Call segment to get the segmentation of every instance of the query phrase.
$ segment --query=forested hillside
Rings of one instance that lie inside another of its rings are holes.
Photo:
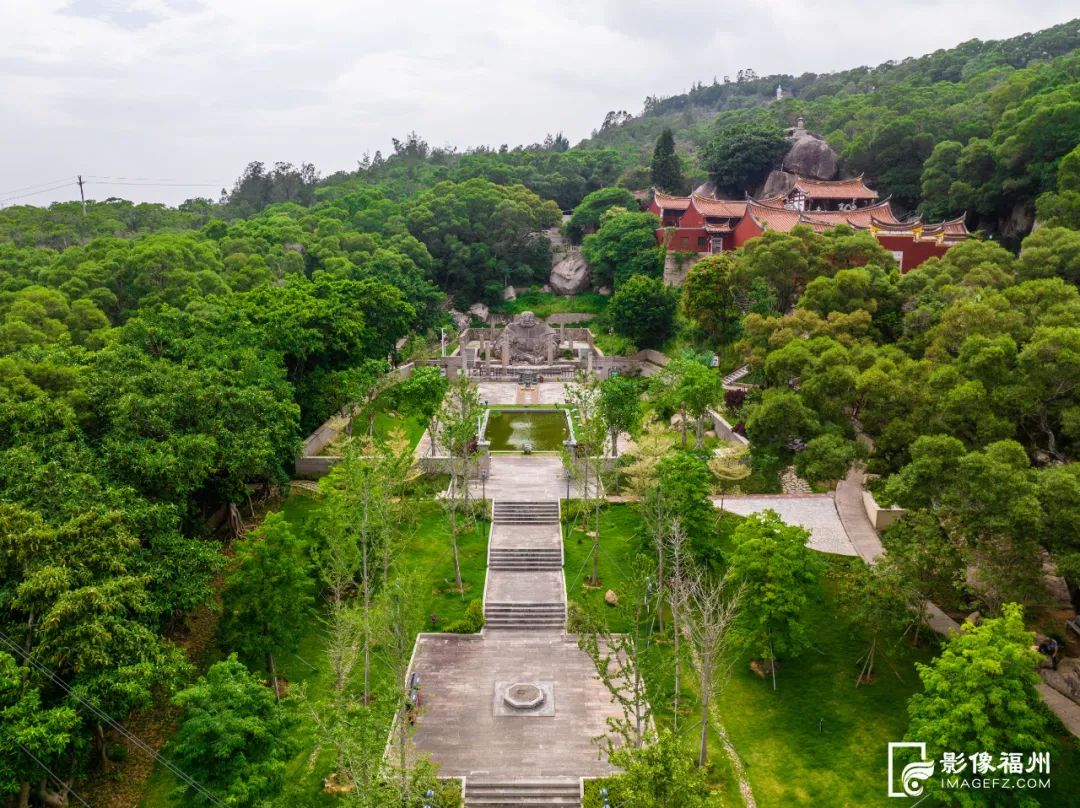
[[[1080,22],[1000,42],[971,42],[917,59],[825,75],[755,77],[751,72],[671,98],[649,98],[641,116],[611,113],[597,134],[573,148],[561,133],[524,148],[433,149],[415,133],[347,170],[320,178],[313,166],[251,164],[221,200],[193,199],[175,208],[116,199],[0,209],[0,637],[0,793],[27,795],[41,773],[15,750],[28,745],[72,779],[109,767],[105,728],[59,688],[13,664],[24,653],[114,717],[159,706],[192,679],[191,661],[181,647],[191,611],[212,602],[228,547],[206,525],[210,515],[250,506],[250,496],[288,482],[301,438],[330,415],[374,395],[390,364],[427,354],[454,309],[498,301],[505,286],[542,286],[552,269],[550,231],[566,209],[580,208],[570,228],[599,284],[613,286],[610,321],[617,347],[690,347],[750,361],[765,391],[728,405],[756,445],[755,475],[790,461],[815,481],[832,479],[860,454],[855,425],[876,441],[875,470],[888,477],[880,494],[906,503],[915,516],[891,536],[899,548],[907,535],[942,553],[925,595],[964,608],[984,596],[957,582],[969,564],[980,564],[999,599],[1035,600],[1042,547],[1074,583],[1080,573],[1075,454],[1080,444],[1080,268]],[[888,254],[867,234],[769,233],[737,254],[708,259],[693,270],[680,299],[660,282],[664,259],[651,215],[617,210],[654,182],[649,166],[658,137],[672,129],[685,191],[710,175],[697,154],[755,131],[777,134],[801,116],[838,151],[844,173],[866,172],[868,184],[931,217],[959,215],[1007,245],[973,239],[901,278]],[[1001,494],[987,509],[971,506],[987,490]],[[1043,226],[1013,253],[1037,215]]]
[[[557,220],[558,208],[524,189],[477,180],[436,186],[405,206],[367,188],[309,208],[286,201],[244,218],[230,218],[230,204],[191,203],[178,210],[113,200],[88,204],[85,217],[78,205],[9,208],[0,215],[0,630],[15,646],[0,648],[0,766],[5,790],[38,779],[31,769],[6,770],[12,737],[75,776],[108,751],[100,722],[74,706],[61,689],[45,683],[23,695],[18,715],[6,710],[6,695],[21,674],[4,666],[19,648],[112,716],[146,709],[190,680],[190,664],[180,645],[188,612],[211,601],[213,577],[223,569],[225,546],[211,534],[206,520],[221,508],[250,510],[251,498],[289,479],[301,437],[335,411],[368,395],[393,360],[427,345],[431,329],[446,318],[438,282],[468,284],[469,293],[508,267],[526,283],[534,266],[547,269],[547,242],[532,235]],[[455,204],[472,206],[451,216]]]
[[[948,218],[969,211],[969,225],[1016,237],[1030,226],[1035,197],[1053,188],[1057,161],[1075,145],[1075,134],[1080,128],[1080,62],[1074,52],[1080,44],[1080,21],[1074,20],[1046,30],[1001,41],[971,41],[921,57],[834,73],[756,77],[750,69],[732,81],[698,84],[686,94],[665,98],[646,98],[642,115],[630,117],[610,115],[601,129],[579,147],[617,150],[628,168],[645,165],[662,130],[671,128],[697,182],[707,177],[695,156],[719,132],[735,124],[755,123],[787,128],[803,115],[808,128],[823,135],[840,155],[842,174],[865,173],[869,184],[907,208],[921,207],[928,216]],[[642,187],[648,178],[641,172],[623,175],[631,187]],[[776,102],[775,89],[781,84],[785,98]]]

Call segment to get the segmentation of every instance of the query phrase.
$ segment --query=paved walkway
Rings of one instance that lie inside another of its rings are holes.
[[[553,501],[566,497],[567,487],[565,472],[561,457],[557,455],[509,455],[492,455],[487,481],[470,480],[470,491],[477,497],[484,495],[490,500],[525,501]],[[572,480],[569,488],[571,497],[580,497],[580,485]]]
[[[518,392],[519,384],[515,381],[479,381],[477,384],[480,400],[492,405],[501,404],[508,405],[519,403]],[[528,403],[545,404],[565,403],[565,384],[561,382],[543,382],[535,386],[531,391],[534,395]]]
[[[714,499],[714,506],[744,516],[770,509],[776,511],[785,523],[804,527],[811,533],[808,546],[821,552],[850,556],[858,555],[837,512],[837,504],[829,494],[819,495],[728,496],[721,499]]]
[[[859,555],[868,563],[873,563],[884,551],[879,537],[866,513],[862,497],[866,473],[860,468],[852,468],[846,477],[838,483],[835,493],[836,510],[850,541]]]

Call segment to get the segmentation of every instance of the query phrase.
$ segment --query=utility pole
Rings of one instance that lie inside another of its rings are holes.
[[[80,190],[80,194],[82,209],[82,214],[84,218],[86,215],[86,204],[84,192],[84,184],[83,180],[82,175],[78,175],[77,180]]]

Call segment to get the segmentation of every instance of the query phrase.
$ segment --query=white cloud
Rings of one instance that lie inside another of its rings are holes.
[[[853,0],[769,0],[703,3],[698,0],[516,0],[512,2],[383,2],[331,0],[0,0],[0,191],[74,174],[156,177],[229,185],[249,160],[312,161],[324,172],[351,168],[364,151],[388,150],[390,139],[415,129],[435,145],[524,144],[561,129],[574,141],[587,135],[609,109],[639,110],[644,96],[681,92],[693,83],[752,67],[760,73],[826,71],[924,53],[974,37],[997,38],[1052,25],[1076,13],[1070,2],[1045,2],[1036,7],[1013,0],[914,0],[884,8]],[[198,189],[89,187],[95,197],[118,192],[133,198],[178,202]],[[62,191],[27,199],[38,204],[71,195]]]

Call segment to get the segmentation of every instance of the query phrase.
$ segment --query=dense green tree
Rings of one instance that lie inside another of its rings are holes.
[[[598,414],[607,427],[610,437],[612,454],[618,456],[618,437],[620,433],[626,432],[631,434],[635,433],[640,425],[642,417],[641,406],[641,394],[638,381],[622,375],[613,375],[601,382],[599,387]]]
[[[597,232],[585,237],[582,247],[582,255],[591,267],[593,285],[613,288],[617,291],[637,274],[658,279],[662,272],[664,257],[664,249],[656,244],[656,231],[659,227],[659,221],[654,214],[628,211],[620,208],[611,208],[601,216],[601,226]]]
[[[570,218],[564,226],[565,233],[572,243],[580,243],[586,234],[595,232],[599,228],[604,213],[613,208],[619,208],[629,211],[638,211],[638,204],[633,194],[621,187],[605,187],[589,193],[574,210]]]
[[[661,133],[654,148],[650,170],[650,180],[653,187],[667,193],[683,193],[685,182],[682,169],[682,161],[675,149],[675,142],[673,134],[670,128],[665,128]]]
[[[708,173],[719,189],[738,198],[747,193],[754,194],[771,169],[778,168],[780,159],[786,152],[789,146],[780,127],[769,123],[745,123],[718,127],[700,152],[699,157],[702,166]]]
[[[815,437],[820,428],[819,418],[802,400],[798,394],[791,390],[773,388],[765,391],[760,402],[752,408],[746,422],[747,434],[754,446],[785,448],[794,440],[808,441]]]
[[[795,303],[811,276],[811,258],[805,229],[797,228],[790,234],[769,230],[759,237],[749,240],[737,257],[733,279],[738,289],[751,291],[754,281],[762,281],[775,296],[776,310],[781,313],[787,312]]]
[[[285,780],[286,764],[294,748],[292,738],[294,720],[284,708],[276,704],[274,695],[231,654],[227,659],[213,664],[206,675],[174,697],[174,703],[185,712],[171,747],[175,760],[192,777],[230,806],[259,806],[276,794]],[[184,800],[190,804],[210,804],[202,792],[187,787],[182,789]]]
[[[1025,239],[1017,265],[1020,280],[1059,277],[1076,286],[1080,286],[1080,231],[1059,227],[1042,227]]]
[[[776,512],[768,510],[751,516],[737,526],[732,536],[734,546],[729,556],[728,576],[733,586],[740,588],[742,605],[735,626],[740,642],[757,657],[769,663],[775,688],[776,660],[797,657],[810,642],[805,620],[808,600],[818,581],[822,563],[807,545],[810,536],[804,528],[784,524]]]
[[[693,265],[683,284],[681,302],[683,312],[691,320],[710,338],[717,339],[730,336],[742,314],[736,301],[733,280],[735,258],[730,252],[704,258]]]
[[[69,748],[79,723],[78,716],[72,707],[65,705],[45,708],[40,689],[29,684],[29,671],[20,668],[12,656],[0,650],[0,793],[18,794],[18,808],[28,808],[31,784],[42,777],[41,765],[49,766],[53,771],[64,769],[60,764],[62,754]],[[49,789],[53,790],[57,784],[50,784]]]
[[[296,650],[299,638],[308,622],[314,605],[305,549],[297,539],[281,513],[270,513],[261,526],[237,546],[234,561],[223,595],[221,634],[225,645],[247,659],[266,665],[275,695],[279,692],[275,654],[282,651]]]
[[[858,443],[834,434],[828,433],[814,438],[807,442],[806,447],[795,456],[795,468],[800,476],[814,483],[840,480],[845,476],[853,463],[865,454]]]
[[[1024,627],[1022,608],[1015,604],[1005,604],[1001,618],[984,620],[979,627],[966,622],[959,632],[950,637],[940,655],[930,664],[916,664],[924,690],[911,697],[908,704],[909,724],[906,739],[926,743],[930,760],[939,760],[945,752],[965,756],[986,752],[996,756],[1006,752],[1021,754],[1026,759],[1028,753],[1047,751],[1050,747],[1050,735],[1036,688],[1040,680],[1035,670],[1041,656],[1034,649],[1034,634]],[[979,791],[941,791],[935,777],[926,781],[927,792],[962,805],[982,805],[982,797]],[[1024,804],[1021,794],[1005,790],[1000,795],[1011,804]]]
[[[912,607],[916,615],[924,615],[929,603],[960,603],[966,592],[966,569],[960,549],[953,543],[935,515],[924,510],[906,512],[902,518],[883,533],[885,553],[877,562],[895,570],[911,589]]]
[[[680,427],[683,447],[686,445],[686,419],[693,418],[696,425],[696,448],[700,450],[703,446],[705,423],[710,407],[716,405],[723,395],[722,377],[716,369],[710,367],[702,356],[686,355],[670,361],[660,375],[655,387],[658,401],[671,405],[681,413],[684,419]]]
[[[433,278],[441,289],[470,301],[481,299],[495,300],[506,283],[522,285],[545,279],[550,266],[550,244],[536,231],[555,226],[560,220],[558,207],[520,185],[504,186],[480,179],[472,179],[461,183],[441,182],[418,196],[408,209],[407,222],[410,232],[425,245],[434,260]]]
[[[943,436],[920,436],[911,447],[911,462],[887,481],[886,492],[891,499],[907,508],[929,510],[941,520],[951,541],[967,562],[977,568],[978,587],[991,608],[1012,599],[1031,599],[1037,597],[1040,574],[1037,547],[1043,516],[1029,459],[1021,446],[1013,441],[1001,441],[991,444],[981,451],[967,452],[959,439]]]
[[[712,479],[707,463],[699,454],[685,451],[674,451],[656,463],[656,489],[666,514],[678,516],[690,542],[690,547],[698,558],[710,564],[720,561],[720,552],[715,541],[716,514],[711,502],[708,498],[712,490]]]
[[[615,331],[641,347],[655,347],[662,343],[671,332],[678,300],[677,292],[657,278],[644,275],[633,275],[616,292],[609,305],[606,313]]]
[[[449,382],[439,367],[418,366],[413,369],[408,378],[392,389],[398,406],[402,411],[414,417],[427,427],[432,438],[431,442],[432,454],[435,449],[434,437],[438,431],[438,419],[444,398],[449,388]]]

